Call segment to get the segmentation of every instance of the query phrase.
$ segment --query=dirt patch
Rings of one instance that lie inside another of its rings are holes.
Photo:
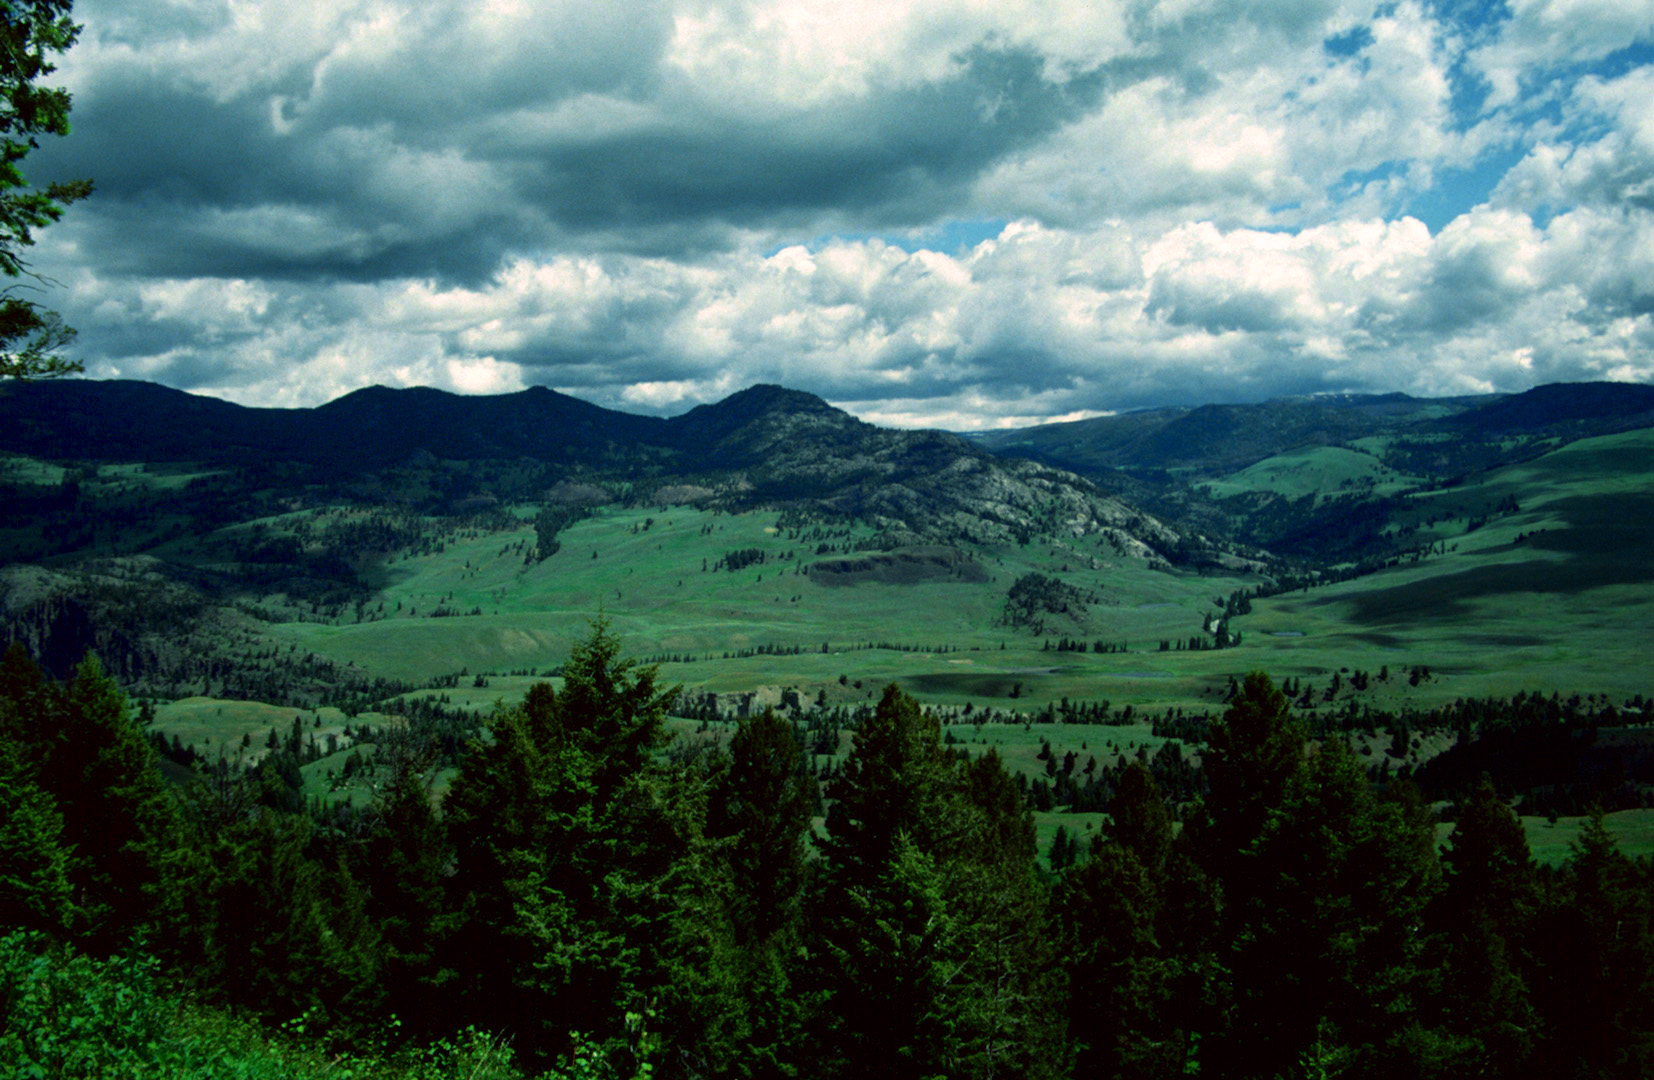
[[[659,504],[677,505],[698,503],[714,497],[715,493],[712,489],[696,485],[668,485],[660,488],[655,492],[654,501]]]
[[[819,561],[809,566],[809,577],[819,585],[834,587],[871,583],[894,584],[913,584],[950,581],[979,584],[990,581],[988,571],[973,558],[953,548],[938,546],[903,548],[898,551]]]
[[[602,488],[589,484],[566,481],[561,481],[544,492],[545,502],[566,506],[585,507],[604,505],[612,500],[610,494]]]

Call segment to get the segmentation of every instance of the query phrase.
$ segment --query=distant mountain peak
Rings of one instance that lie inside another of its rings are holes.
[[[712,410],[743,410],[752,415],[781,412],[833,413],[842,412],[817,395],[792,389],[776,384],[757,384],[732,394],[718,402],[697,408]]]

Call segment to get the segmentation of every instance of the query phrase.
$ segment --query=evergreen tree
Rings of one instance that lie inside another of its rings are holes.
[[[664,740],[664,713],[677,692],[657,689],[654,668],[638,668],[619,657],[619,644],[601,625],[569,655],[561,694],[545,683],[532,688],[521,705],[498,710],[490,722],[490,743],[472,745],[445,802],[445,816],[456,859],[450,902],[459,929],[448,939],[445,966],[456,973],[455,995],[481,1024],[516,1030],[525,1051],[540,1062],[570,1050],[569,1032],[592,1033],[623,1057],[629,1044],[623,1018],[671,988],[675,945],[660,938],[674,927],[686,883],[687,855],[699,825],[679,786],[670,783],[653,752]]]
[[[195,865],[201,876],[186,885],[195,895],[195,919],[188,943],[198,957],[197,982],[210,993],[273,1018],[292,1018],[318,1008],[344,1031],[349,1018],[367,1016],[377,1009],[383,993],[378,971],[379,941],[377,930],[366,920],[363,894],[343,868],[324,868],[307,855],[314,828],[306,815],[284,813],[254,804],[245,813],[212,832],[197,831],[191,839],[206,856]]]
[[[0,742],[0,927],[60,932],[66,929],[72,890],[69,876],[70,854],[63,841],[63,820],[53,800],[36,784],[32,770],[16,743]]]
[[[1443,1069],[1458,1075],[1517,1075],[1529,1068],[1536,1022],[1529,991],[1534,972],[1528,947],[1538,903],[1538,884],[1524,829],[1514,812],[1500,798],[1486,776],[1458,809],[1455,827],[1444,859],[1444,888],[1428,912],[1443,970],[1437,1024],[1456,1039],[1442,1041],[1452,1057]]]
[[[1133,853],[1152,878],[1158,878],[1163,872],[1172,847],[1173,829],[1163,794],[1147,766],[1141,760],[1132,760],[1120,774],[1117,789],[1108,806],[1110,820],[1105,828],[1109,837]]]
[[[1536,937],[1538,959],[1546,974],[1536,998],[1545,1022],[1545,1040],[1536,1053],[1537,1072],[1556,1077],[1645,1077],[1654,1072],[1654,944],[1651,936],[1651,902],[1647,866],[1640,869],[1621,853],[1596,810],[1582,828],[1564,875],[1565,890],[1544,914]]]
[[[363,846],[357,875],[365,887],[365,911],[383,940],[383,974],[388,1008],[423,1032],[442,1031],[451,1019],[451,1011],[441,1003],[451,974],[437,967],[437,953],[452,925],[444,885],[450,852],[443,823],[435,811],[423,757],[411,754],[393,762],[390,777],[376,802],[372,830]]]
[[[757,716],[742,719],[730,743],[731,763],[714,785],[709,806],[708,837],[729,839],[725,857],[731,901],[730,921],[738,944],[766,941],[795,924],[806,873],[806,841],[814,798],[814,780],[802,767],[802,751],[790,724],[767,708]]]
[[[914,700],[892,685],[858,733],[852,753],[831,786],[822,888],[816,900],[810,962],[819,999],[820,1040],[812,1050],[826,1076],[1051,1076],[1061,1069],[1061,1039],[1040,888],[1034,875],[1033,823],[1003,765],[991,754],[961,769],[941,747],[938,725]]]
[[[41,734],[36,718],[47,703],[47,688],[41,673],[20,645],[12,644],[0,660],[0,927],[60,932],[68,929],[71,911],[70,854],[64,836],[64,823],[55,801],[38,782],[45,749],[34,739]]]
[[[1287,700],[1265,673],[1253,672],[1233,690],[1231,702],[1223,717],[1211,725],[1202,761],[1210,792],[1192,825],[1205,862],[1227,883],[1240,884],[1256,877],[1246,870],[1252,850],[1303,764],[1306,738],[1301,726],[1292,718]]]
[[[705,1074],[736,1077],[794,1076],[802,1003],[794,985],[800,940],[801,897],[808,875],[806,843],[812,809],[819,796],[792,726],[769,709],[740,721],[725,760],[711,772],[704,843],[694,860],[694,892],[702,903],[687,907],[677,927],[682,938],[703,940],[708,959],[704,973],[691,966],[674,996],[697,1034],[696,1070]]]
[[[1268,1077],[1287,1074],[1302,1065],[1357,1075],[1388,1075],[1409,1033],[1408,1012],[1414,996],[1423,941],[1419,929],[1438,874],[1430,832],[1404,816],[1396,804],[1378,802],[1347,744],[1329,739],[1289,778],[1278,809],[1268,816],[1258,837],[1243,852],[1244,879],[1222,878],[1223,922],[1231,935],[1219,954],[1231,977],[1225,1019],[1210,1041],[1206,1061],[1226,1077]]]
[[[30,713],[19,718],[36,759],[38,787],[51,799],[62,819],[62,842],[68,853],[70,926],[82,946],[99,955],[113,952],[151,919],[162,894],[161,864],[174,842],[174,808],[159,773],[155,752],[130,717],[125,697],[94,656],[88,655],[65,688],[40,683],[23,689]],[[7,678],[29,679],[13,666]]]
[[[1062,880],[1055,897],[1063,970],[1067,977],[1067,1033],[1075,1054],[1073,1077],[1181,1077],[1188,1055],[1187,1017],[1175,1005],[1180,963],[1162,947],[1156,928],[1162,897],[1136,853],[1112,838],[1095,844],[1089,857]]]

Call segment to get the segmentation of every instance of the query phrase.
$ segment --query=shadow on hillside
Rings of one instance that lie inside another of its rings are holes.
[[[1581,496],[1545,504],[1545,513],[1565,519],[1568,528],[1547,530],[1524,541],[1530,548],[1563,557],[1477,567],[1399,585],[1317,600],[1318,604],[1351,604],[1351,620],[1371,626],[1418,620],[1473,617],[1475,600],[1518,592],[1571,597],[1593,588],[1654,583],[1654,494],[1641,495]]]

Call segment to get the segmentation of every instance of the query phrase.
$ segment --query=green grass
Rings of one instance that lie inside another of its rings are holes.
[[[1033,778],[1046,776],[1045,761],[1038,758],[1043,746],[1048,745],[1059,766],[1067,753],[1077,754],[1076,778],[1089,758],[1095,758],[1099,767],[1123,762],[1144,746],[1154,753],[1167,740],[1153,735],[1148,724],[1112,725],[1071,724],[984,724],[956,723],[945,726],[944,742],[951,735],[955,746],[977,756],[991,750],[998,753],[1009,770]]]
[[[661,680],[694,694],[796,691],[806,703],[871,704],[891,681],[933,705],[1031,714],[1063,698],[1150,710],[1220,711],[1229,678],[1255,669],[1324,684],[1334,671],[1429,666],[1434,677],[1414,688],[1402,676],[1374,685],[1360,699],[1378,708],[1430,707],[1460,697],[1534,691],[1648,693],[1646,629],[1654,613],[1654,431],[1641,431],[1583,441],[1457,487],[1410,495],[1401,521],[1419,542],[1440,541],[1431,557],[1338,585],[1260,600],[1231,626],[1245,636],[1239,649],[1159,653],[1158,641],[1198,635],[1214,600],[1259,579],[1152,570],[1093,536],[972,550],[992,581],[823,587],[800,571],[871,535],[865,527],[831,530],[832,553],[816,555],[822,536],[779,532],[775,513],[727,514],[687,508],[604,508],[562,532],[560,552],[530,566],[521,557],[534,538],[531,526],[494,533],[447,527],[440,552],[396,554],[369,572],[381,590],[365,607],[366,621],[277,623],[263,628],[275,646],[294,645],[380,675],[421,684],[440,674],[467,673],[447,695],[454,706],[486,711],[498,700],[513,701],[562,661],[596,618],[607,619],[630,656],[687,658],[661,664]],[[1043,636],[999,625],[1007,588],[1029,571],[1053,575],[1098,597],[1082,620],[1054,617]],[[1247,481],[1309,488],[1372,474],[1377,446],[1316,448],[1255,465]],[[188,742],[222,744],[249,729],[259,745],[272,723],[286,735],[290,711],[199,716],[185,710],[164,720]],[[1044,651],[1043,642],[1065,636],[1130,644],[1125,655]],[[727,552],[759,547],[769,560],[737,572],[711,569]],[[771,645],[803,649],[799,655],[725,655]],[[1513,501],[1521,507],[1468,532],[1465,519],[1487,516]],[[432,618],[436,607],[477,614]]]
[[[248,702],[196,697],[157,705],[154,727],[170,737],[176,734],[184,745],[193,745],[198,753],[212,757],[221,749],[232,758],[241,747],[244,736],[251,743],[247,751],[249,760],[254,760],[265,751],[267,738],[272,728],[283,741],[290,735],[295,716],[300,718],[305,739],[313,737],[321,745],[331,733],[342,746],[350,742],[344,735],[345,726],[365,723],[377,726],[388,721],[378,714],[363,714],[354,721],[335,708],[307,710]]]
[[[530,567],[513,550],[532,530],[456,539],[439,555],[397,557],[381,571],[385,619],[357,624],[293,623],[273,629],[303,647],[390,677],[420,680],[445,672],[551,670],[598,617],[607,619],[633,656],[688,655],[694,662],[665,664],[662,676],[699,691],[728,692],[766,686],[808,686],[845,700],[834,688],[841,673],[862,681],[861,701],[890,681],[924,684],[927,699],[954,705],[993,699],[1003,706],[1017,682],[1023,683],[1022,707],[1067,696],[1184,699],[1214,678],[1206,663],[1177,664],[1162,656],[1044,653],[1042,639],[998,625],[1008,587],[1023,572],[1053,573],[1101,597],[1084,620],[1055,620],[1048,636],[1131,641],[1137,650],[1153,650],[1160,638],[1196,635],[1213,598],[1241,585],[1244,580],[1160,572],[1118,555],[1096,537],[984,551],[978,555],[993,580],[983,584],[941,582],[824,587],[801,571],[820,557],[809,535],[791,539],[776,530],[774,514],[717,514],[683,509],[604,510],[561,533],[562,551]],[[762,548],[769,562],[734,572],[710,569],[730,550]],[[803,648],[804,655],[725,659],[725,654],[772,645]],[[960,651],[908,652],[859,648],[872,642]],[[431,618],[438,607],[481,615]]]
[[[1101,835],[1107,815],[1099,813],[1072,813],[1060,812],[1035,813],[1036,845],[1041,861],[1047,860],[1054,838],[1059,827],[1067,830],[1072,840],[1078,840],[1083,851],[1093,839]]]
[[[1654,616],[1654,482],[1654,432],[1641,431],[1578,442],[1531,462],[1493,471],[1476,484],[1419,495],[1413,500],[1419,517],[1479,515],[1512,499],[1521,509],[1445,541],[1446,553],[1338,585],[1256,601],[1253,614],[1237,621],[1251,665],[1277,674],[1319,677],[1345,666],[1369,669],[1426,663],[1439,677],[1419,692],[1393,687],[1388,696],[1399,703],[1434,704],[1460,696],[1507,695],[1520,690],[1608,691],[1618,696],[1649,692],[1645,628]]]
[[[1268,458],[1218,480],[1198,485],[1209,495],[1219,499],[1250,492],[1268,492],[1294,500],[1310,495],[1329,497],[1356,491],[1388,495],[1416,486],[1420,480],[1399,473],[1386,466],[1371,451],[1335,446],[1302,447]]]
[[[1556,866],[1565,863],[1574,853],[1586,817],[1560,817],[1553,823],[1545,817],[1523,816],[1521,820],[1531,854],[1540,864]],[[1654,809],[1633,809],[1604,815],[1604,825],[1624,855],[1631,858],[1654,857]],[[1450,821],[1437,826],[1438,845],[1449,845],[1454,826]]]

